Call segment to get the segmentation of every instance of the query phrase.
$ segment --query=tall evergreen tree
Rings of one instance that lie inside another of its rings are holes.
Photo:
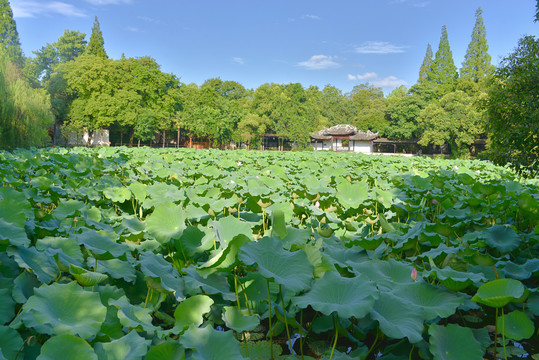
[[[97,16],[96,15],[95,19],[89,43],[88,42],[87,53],[89,54],[98,56],[104,58],[108,58],[104,46],[104,41],[103,36]]]
[[[446,26],[442,26],[442,32],[439,47],[436,53],[429,75],[429,80],[437,85],[437,91],[439,96],[442,96],[447,93],[455,90],[458,77],[458,72],[453,59],[452,52],[450,48]]]
[[[482,14],[482,9],[479,7],[476,12],[476,22],[472,34],[471,43],[470,41],[460,73],[461,78],[471,80],[477,83],[492,74],[494,70],[494,66],[491,63],[491,57],[488,53],[488,46],[486,36],[486,28],[483,21]]]
[[[430,43],[427,46],[427,48],[425,56],[419,72],[419,76],[418,83],[420,84],[425,82],[428,81],[429,72],[430,72],[433,61],[433,52]]]
[[[6,53],[9,60],[21,66],[23,63],[23,56],[20,44],[20,41],[12,11],[10,4],[8,0],[0,0],[0,45],[6,49]]]

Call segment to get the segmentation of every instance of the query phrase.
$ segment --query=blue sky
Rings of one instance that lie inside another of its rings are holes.
[[[105,41],[105,48],[111,58],[120,58],[123,52],[127,57],[152,56],[161,65],[163,71],[176,74],[182,82],[199,84],[212,77],[237,81],[249,89],[268,82],[281,83],[299,82],[306,86],[332,84],[347,93],[357,84],[368,82],[383,87],[386,93],[398,85],[414,85],[428,42],[436,53],[443,24],[447,26],[450,44],[457,67],[461,66],[475,21],[475,10],[481,5],[487,32],[487,38],[494,64],[513,50],[522,34],[539,36],[539,23],[533,23],[536,0],[335,0],[331,1],[309,0],[197,0],[10,0],[24,52],[28,56],[46,44],[56,41],[66,29],[85,32],[89,41],[94,16],[98,16]]]

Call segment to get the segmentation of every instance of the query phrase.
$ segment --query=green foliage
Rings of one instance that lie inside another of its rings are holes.
[[[440,97],[454,90],[455,90],[458,77],[458,72],[453,59],[452,52],[450,48],[446,26],[442,26],[442,32],[438,49],[433,60],[430,71],[428,75],[428,80],[436,85],[436,90],[439,97]]]
[[[286,326],[291,334],[302,332],[303,353],[321,354],[331,348],[330,336],[337,332],[337,348],[351,347],[354,355],[334,352],[334,358],[353,358],[358,354],[385,352],[387,356],[454,358],[492,357],[494,340],[485,335],[498,307],[498,328],[510,347],[517,340],[529,354],[535,355],[524,340],[533,335],[537,301],[535,290],[537,231],[537,185],[535,180],[518,180],[512,172],[487,162],[354,156],[329,152],[294,152],[203,151],[137,148],[55,149],[0,151],[0,176],[6,184],[0,190],[0,297],[0,320],[9,326],[0,327],[0,349],[5,358],[14,358],[19,350],[22,358],[62,359],[76,351],[79,357],[96,359],[187,358],[240,359],[240,347],[253,358],[266,358],[273,348],[276,357],[286,351]],[[272,348],[267,340],[267,331],[275,336]],[[217,332],[217,325],[238,331]],[[402,88],[393,96],[408,96]]]
[[[428,45],[427,43],[427,48],[425,56],[419,71],[419,75],[418,82],[420,84],[425,82],[428,81],[433,61],[433,52],[430,43]]]
[[[10,4],[8,0],[0,0],[0,13],[3,15],[0,19],[0,47],[9,61],[21,67],[24,62],[24,58],[21,47],[18,33]]]
[[[489,151],[490,157],[495,163],[504,164],[508,163],[521,174],[527,176],[533,176],[539,172],[539,145],[539,123],[537,119],[539,115],[539,103],[537,99],[539,92],[537,85],[539,81],[539,60],[536,55],[539,51],[539,40],[531,36],[525,36],[519,40],[517,48],[501,62],[500,66],[496,69],[493,80],[488,92],[488,98],[486,104],[487,121],[486,126],[490,140],[490,146]]]
[[[484,81],[490,77],[494,71],[494,67],[491,63],[491,58],[488,52],[489,47],[488,46],[486,36],[486,30],[482,16],[482,9],[479,7],[476,12],[476,22],[472,34],[472,38],[469,44],[460,73],[460,78],[467,79],[477,82]]]
[[[87,48],[86,53],[90,55],[94,55],[101,58],[108,58],[107,54],[104,47],[104,40],[103,36],[97,16],[95,16],[94,24],[92,28],[92,31],[89,43]]]
[[[49,97],[43,90],[33,89],[27,84],[22,75],[18,66],[11,62],[6,54],[4,49],[0,47],[0,148],[8,148],[38,146],[42,146],[49,140],[47,130],[53,121],[50,109]]]

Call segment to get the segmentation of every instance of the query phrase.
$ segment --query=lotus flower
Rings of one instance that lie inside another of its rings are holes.
[[[411,275],[410,275],[414,282],[415,281],[416,281],[418,274],[417,269],[414,267],[411,273]]]

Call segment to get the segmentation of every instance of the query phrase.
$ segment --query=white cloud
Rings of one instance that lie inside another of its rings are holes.
[[[26,1],[13,1],[12,8],[14,17],[19,18],[32,18],[40,15],[57,14],[73,17],[83,17],[87,16],[84,12],[71,4],[57,1],[48,2]]]
[[[407,85],[407,82],[398,78],[394,76],[389,76],[380,80],[379,76],[374,72],[368,72],[362,75],[360,74],[356,75],[348,74],[348,80],[353,81],[368,82],[375,86],[383,88],[394,88],[398,87],[402,85]]]
[[[428,6],[430,3],[430,1],[418,1],[400,0],[394,0],[390,3],[393,4],[397,4],[406,3],[407,5],[419,8],[422,8]]]
[[[239,57],[234,57],[233,56],[232,61],[240,65],[244,65],[245,62],[243,58]]]
[[[136,27],[130,26],[123,28],[128,31],[136,33],[140,32],[140,29]]]
[[[301,18],[302,19],[321,20],[320,19],[320,17],[316,15],[308,14],[304,14],[306,15],[302,15]]]
[[[337,62],[335,58],[331,56],[321,55],[313,55],[309,60],[297,63],[298,65],[307,69],[312,70],[320,70],[324,69],[340,67],[341,65]]]
[[[355,51],[358,53],[369,54],[380,54],[401,53],[405,51],[403,46],[394,45],[390,43],[386,42],[373,41],[364,42],[361,46],[356,47]]]

